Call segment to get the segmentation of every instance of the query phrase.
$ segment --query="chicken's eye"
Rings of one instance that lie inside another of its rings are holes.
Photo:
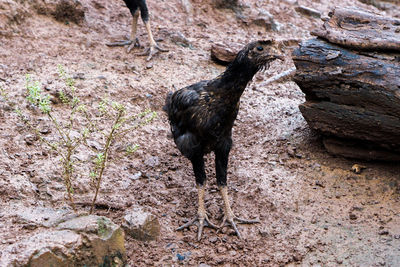
[[[263,47],[262,46],[258,46],[257,49],[259,51],[263,51]]]

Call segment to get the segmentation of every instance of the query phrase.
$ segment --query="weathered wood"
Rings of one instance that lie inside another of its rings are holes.
[[[293,59],[297,69],[293,79],[305,94],[307,102],[300,105],[300,110],[310,126],[324,134],[370,142],[379,147],[400,151],[400,53],[382,54],[377,55],[352,51],[327,42],[317,38],[303,43],[293,53]]]
[[[221,44],[217,43],[218,44],[213,44],[211,48],[211,59],[215,61],[217,63],[223,65],[227,65],[232,61],[235,59],[237,53],[240,49],[236,47],[235,48],[229,47],[226,45]]]
[[[325,137],[323,139],[323,143],[328,152],[335,155],[338,155],[349,158],[355,158],[365,160],[393,161],[400,161],[400,153],[396,153],[385,149],[376,147],[372,144],[368,144],[354,140],[343,139],[337,138],[333,138]]]
[[[347,47],[370,50],[393,50],[400,51],[400,19],[391,18],[353,8],[341,8],[337,7],[334,11],[329,14],[330,18],[326,20],[321,29],[317,29],[311,33],[317,36],[329,40],[329,42],[342,45]]]

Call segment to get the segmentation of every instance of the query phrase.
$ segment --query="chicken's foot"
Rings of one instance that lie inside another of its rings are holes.
[[[120,40],[113,42],[107,43],[106,45],[111,47],[118,46],[128,46],[127,50],[128,54],[134,47],[140,47],[140,44],[138,38],[136,37],[137,31],[137,24],[139,15],[139,11],[136,11],[133,16],[133,18],[131,26],[131,35],[129,40]]]
[[[218,229],[218,226],[217,226],[210,221],[206,213],[206,211],[204,205],[204,197],[205,191],[204,186],[198,186],[198,204],[199,204],[198,208],[198,212],[194,219],[179,227],[175,230],[182,230],[185,228],[187,228],[192,225],[197,225],[198,227],[198,231],[197,240],[200,241],[204,227],[209,227],[214,229]]]
[[[219,228],[221,229],[223,227],[227,225],[228,225],[232,226],[236,233],[239,238],[242,239],[240,232],[239,232],[235,222],[236,220],[238,223],[247,224],[260,223],[259,219],[251,220],[245,219],[235,216],[231,208],[228,196],[227,187],[223,186],[219,188],[224,202],[224,216],[223,221]]]
[[[169,50],[163,48],[158,45],[155,41],[152,34],[151,30],[150,21],[147,21],[145,24],[148,35],[150,46],[151,47],[146,48],[145,51],[144,51],[135,55],[143,56],[148,55],[147,59],[145,60],[150,61],[152,57],[160,51],[161,52],[168,52]]]

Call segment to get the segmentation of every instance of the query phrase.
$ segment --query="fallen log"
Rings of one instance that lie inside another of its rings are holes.
[[[297,69],[293,79],[306,95],[306,102],[299,107],[310,127],[329,137],[330,142],[325,142],[325,147],[333,153],[348,157],[384,160],[395,160],[399,158],[395,156],[400,153],[400,33],[395,36],[382,38],[375,34],[375,38],[368,38],[369,34],[366,29],[366,25],[375,21],[382,21],[380,16],[368,15],[360,31],[353,29],[351,33],[347,35],[346,30],[327,33],[318,35],[328,38],[330,42],[317,38],[303,42],[292,54],[293,60]],[[362,21],[353,19],[363,12],[335,11],[331,15],[334,22],[328,22],[328,25],[345,25],[337,21]],[[393,20],[387,18],[386,21],[392,25]],[[346,39],[345,47],[330,43],[335,42],[343,46]],[[333,142],[331,138],[336,138],[341,141]],[[369,51],[361,51],[368,47]],[[342,144],[343,148],[339,149]]]
[[[393,50],[400,51],[400,20],[353,8],[336,8],[334,11],[329,13],[330,18],[323,23],[322,28],[314,30],[312,34],[325,39],[332,43],[342,45],[353,49],[376,50]]]

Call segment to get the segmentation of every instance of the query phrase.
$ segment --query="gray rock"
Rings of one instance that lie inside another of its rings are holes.
[[[5,249],[0,260],[0,266],[30,266],[34,267],[67,266],[112,266],[123,266],[126,259],[123,230],[106,217],[90,215],[91,216],[83,216],[74,218],[61,223],[54,229],[46,231],[42,231],[13,244]]]
[[[73,213],[71,209],[58,209],[58,210],[50,208],[42,207],[33,207],[18,205],[13,205],[9,208],[13,210],[13,215],[17,217],[19,223],[29,224],[33,224],[38,226],[49,227],[55,226],[61,222],[77,216],[77,215]],[[4,213],[9,213],[9,210]]]
[[[140,172],[138,172],[134,174],[129,176],[129,178],[133,180],[137,180],[142,176],[142,172],[138,171]]]
[[[272,14],[265,10],[260,10],[257,16],[256,16],[251,19],[253,24],[265,27],[267,31],[271,31],[269,30],[275,31],[279,31],[282,29],[283,25],[277,22],[274,18]]]
[[[159,157],[155,156],[154,156],[152,157],[151,157],[145,160],[144,164],[150,167],[155,167],[159,165],[160,164],[159,161]]]
[[[39,140],[38,139],[38,137],[37,136],[32,134],[29,134],[25,136],[24,139],[27,145],[33,145],[35,141]]]
[[[127,212],[124,218],[124,222],[122,226],[126,232],[128,234],[134,238],[143,241],[156,240],[160,233],[160,225],[158,220],[156,216],[152,215],[151,213],[145,212],[139,207],[135,207]]]
[[[180,45],[185,47],[189,47],[190,46],[190,42],[181,32],[177,32],[171,35],[171,41],[178,45]]]

